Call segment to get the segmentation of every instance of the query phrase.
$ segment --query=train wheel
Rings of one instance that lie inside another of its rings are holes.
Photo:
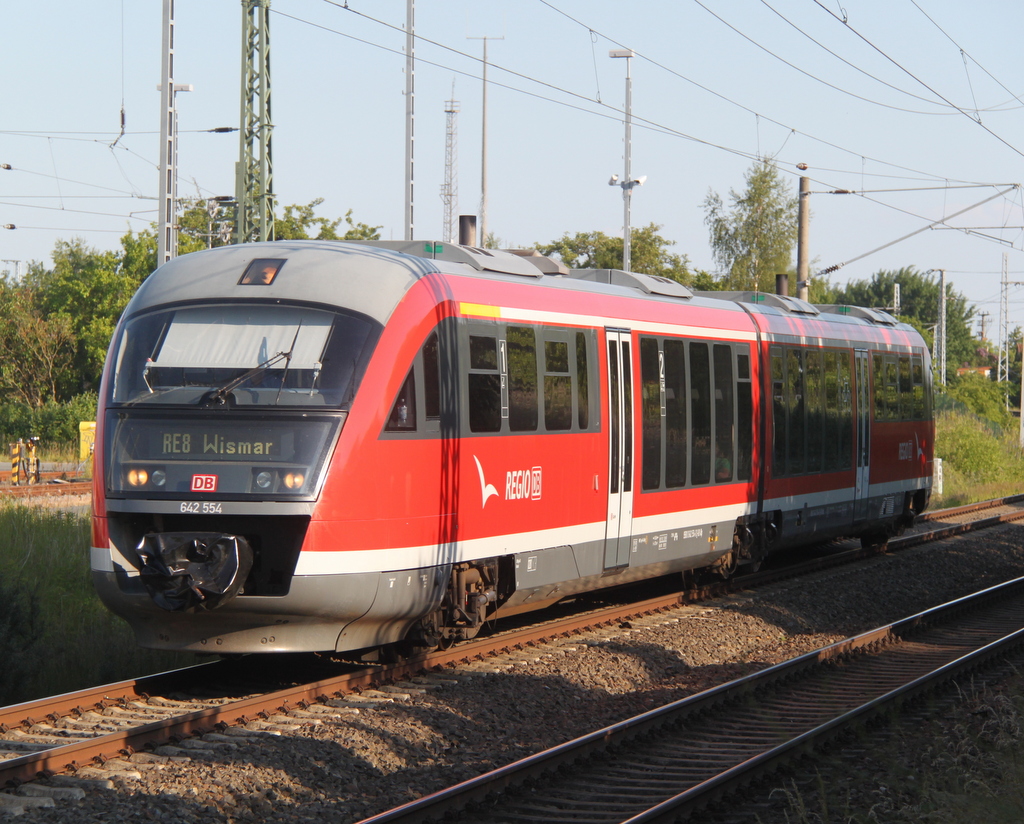
[[[385,645],[381,647],[379,656],[381,663],[392,664],[406,661],[436,650],[437,646],[432,646],[407,640]]]
[[[888,530],[884,529],[880,529],[866,533],[861,536],[861,546],[866,550],[872,550],[880,553],[886,550],[890,534]]]

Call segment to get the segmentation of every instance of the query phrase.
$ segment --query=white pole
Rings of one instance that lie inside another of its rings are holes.
[[[414,239],[414,215],[413,211],[414,189],[414,17],[414,0],[407,0],[406,75],[406,141],[405,170],[405,240],[410,241]]]
[[[631,267],[631,194],[634,186],[642,185],[647,177],[643,177],[633,180],[631,172],[631,114],[632,102],[631,59],[634,55],[633,50],[629,49],[610,50],[609,56],[613,58],[626,58],[625,132],[625,147],[624,178],[620,181],[617,175],[612,176],[609,185],[617,185],[622,188],[624,202],[623,255],[623,269],[629,271]]]
[[[176,255],[176,234],[174,230],[175,204],[175,181],[176,177],[174,137],[175,131],[175,94],[173,86],[173,56],[174,52],[173,31],[173,0],[163,0],[161,68],[161,87],[160,160],[159,164],[160,176],[158,208],[158,235],[157,266],[161,265]]]
[[[481,248],[485,248],[487,241],[487,68],[488,64],[487,57],[487,37],[483,37],[483,44],[482,104],[482,136],[481,159],[481,194],[480,217],[480,228],[479,241]]]
[[[623,270],[630,271],[631,261],[631,194],[632,190],[631,163],[631,55],[626,58],[625,130],[625,159],[623,192],[624,204]]]

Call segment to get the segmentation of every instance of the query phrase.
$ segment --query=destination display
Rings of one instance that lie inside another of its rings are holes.
[[[313,489],[341,419],[334,416],[270,419],[241,423],[237,417],[224,421],[202,417],[190,419],[127,415],[112,415],[113,437],[111,441],[109,488],[111,492],[134,492],[155,494],[194,493],[303,495]]]

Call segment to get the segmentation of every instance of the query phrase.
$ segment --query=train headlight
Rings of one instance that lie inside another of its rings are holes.
[[[256,476],[255,481],[258,488],[265,490],[270,489],[273,482],[273,474],[268,471],[261,471]]]
[[[163,487],[166,483],[167,478],[165,470],[157,469],[152,472],[150,479],[153,485],[159,487]]]
[[[289,489],[299,489],[304,484],[305,478],[303,473],[299,472],[289,472],[284,476],[283,481],[284,485]]]
[[[128,471],[127,475],[127,479],[130,486],[137,487],[143,486],[149,481],[149,473],[144,469],[137,469],[133,468]]]

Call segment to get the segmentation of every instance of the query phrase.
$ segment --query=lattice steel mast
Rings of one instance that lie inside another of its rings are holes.
[[[240,243],[275,239],[274,222],[273,170],[271,144],[273,126],[271,116],[270,93],[269,0],[242,0],[243,14],[241,118],[240,159],[236,167],[236,189],[237,211],[236,240]]]
[[[459,102],[453,99],[445,103],[446,121],[445,172],[441,195],[444,206],[443,229],[443,241],[457,244],[459,236],[457,163],[457,115],[459,111]]]

